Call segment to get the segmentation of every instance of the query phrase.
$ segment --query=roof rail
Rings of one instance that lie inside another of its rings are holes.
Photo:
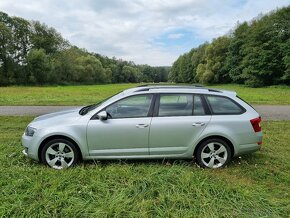
[[[137,86],[141,89],[138,89],[134,92],[139,92],[148,91],[154,89],[162,89],[166,88],[173,89],[183,89],[181,88],[190,89],[201,89],[208,90],[210,92],[216,92],[221,93],[222,91],[217,89],[209,88],[203,86],[198,84],[192,85],[174,85],[176,84],[169,85],[163,84],[165,85],[154,85],[144,84],[146,85]],[[143,87],[145,88],[142,88]]]
[[[211,92],[216,92],[221,93],[222,91],[215,89],[209,88],[208,91]]]
[[[145,84],[139,85],[136,87],[141,87],[156,86],[160,87],[163,86],[169,87],[171,86],[186,87],[204,87],[203,85],[199,84],[188,84],[184,83],[178,84],[161,84],[156,83],[152,84]]]
[[[197,87],[205,87],[203,85],[199,84],[192,84],[192,86]]]
[[[135,87],[145,87],[150,85],[146,84],[143,84],[145,85],[139,85]]]

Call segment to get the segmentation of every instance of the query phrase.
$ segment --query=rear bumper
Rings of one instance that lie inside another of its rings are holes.
[[[261,130],[260,132],[253,133],[248,135],[245,135],[244,138],[241,139],[240,142],[245,142],[245,144],[239,144],[236,146],[235,147],[235,156],[251,153],[255,152],[259,150],[260,150],[262,143],[263,138],[263,134]]]
[[[235,156],[251,153],[255,152],[259,150],[260,150],[261,146],[261,144],[255,143],[251,144],[247,144],[239,145],[238,149],[236,151],[234,156]]]

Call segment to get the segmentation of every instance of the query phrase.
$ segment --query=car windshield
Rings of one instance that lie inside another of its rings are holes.
[[[91,111],[105,103],[113,101],[121,95],[124,93],[122,92],[120,92],[103,100],[95,104],[93,104],[85,106],[84,107],[80,109],[79,113],[80,115],[84,115],[88,113],[90,111]]]

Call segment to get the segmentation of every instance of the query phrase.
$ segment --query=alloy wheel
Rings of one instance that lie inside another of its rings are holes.
[[[55,169],[63,169],[68,167],[72,165],[74,161],[75,157],[75,154],[71,146],[65,143],[61,142],[62,143],[54,143],[50,145],[47,149],[45,153],[45,158],[48,165]]]
[[[201,152],[201,160],[204,165],[209,168],[217,168],[221,167],[227,162],[228,156],[228,152],[225,146],[222,144],[218,142],[211,142],[206,145],[203,148]]]

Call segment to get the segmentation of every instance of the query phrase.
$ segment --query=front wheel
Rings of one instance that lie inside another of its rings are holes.
[[[212,168],[219,168],[225,166],[231,159],[232,153],[231,155],[231,150],[228,144],[228,143],[221,139],[215,138],[204,141],[198,148],[196,154],[196,159],[198,163],[201,167]]]
[[[55,139],[50,141],[49,141],[43,148],[41,152],[41,158],[42,162],[55,169],[62,169],[67,168],[75,164],[79,159],[79,153],[74,144],[69,141],[65,139]]]

